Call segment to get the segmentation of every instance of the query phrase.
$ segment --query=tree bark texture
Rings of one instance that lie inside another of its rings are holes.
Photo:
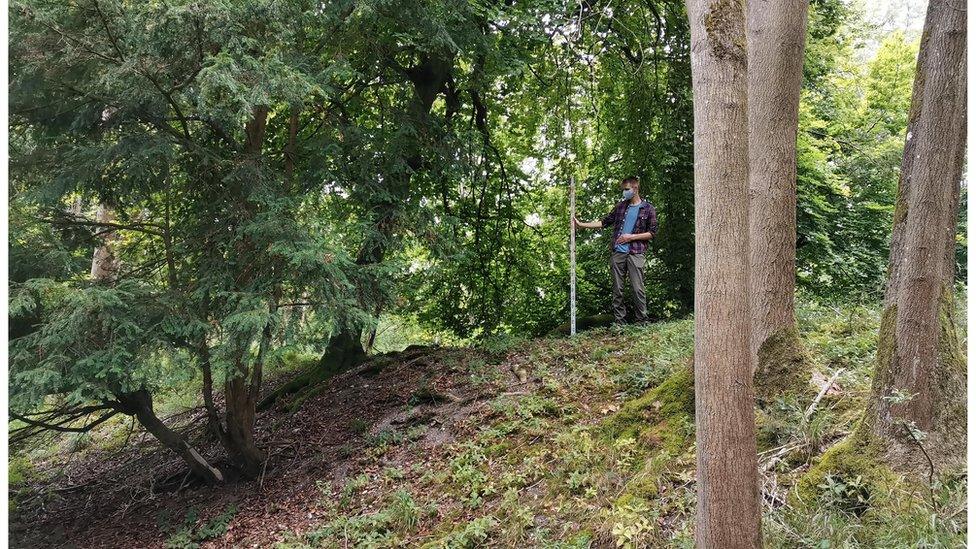
[[[749,242],[752,328],[751,355],[756,361],[761,346],[775,333],[795,327],[794,304],[796,269],[796,143],[808,4],[808,0],[750,0],[747,5],[748,113]]]
[[[690,25],[695,137],[694,145],[696,237],[695,296],[695,385],[698,501],[695,538],[698,548],[752,548],[761,546],[755,420],[750,351],[747,148],[745,18],[740,0],[687,0],[687,9]]]
[[[901,223],[899,241],[892,243],[891,276],[879,338],[878,362],[867,420],[886,450],[885,460],[897,469],[919,473],[928,470],[927,459],[931,457],[939,469],[951,469],[965,465],[966,423],[966,374],[953,319],[954,244],[960,183],[966,139],[966,12],[947,1],[932,1],[928,10],[916,79],[912,104],[913,113],[902,165],[910,167],[900,186],[895,228]],[[926,434],[923,438],[912,432],[917,430]]]
[[[915,158],[915,148],[919,127],[919,121],[925,85],[925,75],[924,70],[934,18],[933,14],[938,10],[938,2],[930,2],[928,8],[920,43],[906,132],[906,137],[900,169],[892,231],[892,238],[889,256],[889,270],[884,299],[884,309],[895,305],[901,278],[901,271],[905,242],[905,223],[907,218],[908,198],[910,193],[912,168]]]

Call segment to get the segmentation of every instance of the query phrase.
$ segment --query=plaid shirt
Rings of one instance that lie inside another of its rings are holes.
[[[648,232],[655,236],[658,230],[658,225],[655,208],[648,201],[644,200],[640,203],[638,217],[631,234],[636,234]],[[611,252],[614,248],[617,239],[621,234],[630,200],[622,200],[602,221],[603,228],[614,225],[614,232],[610,244]],[[649,241],[645,240],[630,241],[629,254],[642,254],[646,252]]]

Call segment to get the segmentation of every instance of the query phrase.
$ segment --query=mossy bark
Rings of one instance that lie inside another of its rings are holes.
[[[448,103],[447,117],[453,114],[453,93],[452,74],[455,62],[454,53],[426,52],[420,55],[416,63],[402,71],[409,81],[412,94],[402,115],[403,121],[412,131],[402,132],[402,138],[393,149],[400,153],[401,166],[383,175],[381,190],[372,202],[367,217],[373,217],[373,230],[368,232],[357,253],[356,264],[360,266],[378,265],[385,260],[388,250],[398,237],[397,233],[401,230],[403,207],[407,200],[413,178],[428,167],[424,151],[437,141],[430,134],[432,109],[438,96],[443,93]],[[367,353],[361,343],[362,327],[354,324],[342,326],[323,354],[321,364],[323,371],[313,375],[310,384],[329,378],[364,361]],[[488,129],[483,115],[479,120],[479,128],[486,137]],[[377,303],[382,306],[383,298]],[[311,386],[307,384],[298,390]]]
[[[845,484],[858,483],[867,493],[867,505],[871,506],[882,505],[890,491],[890,487],[898,482],[899,478],[883,461],[883,448],[879,439],[868,430],[859,429],[848,437],[827,450],[807,472],[800,477],[789,496],[791,505],[799,507],[820,506],[826,493],[822,487],[828,476]]]
[[[802,400],[807,397],[812,397],[814,393],[810,380],[813,365],[802,343],[796,324],[774,331],[762,344],[758,351],[758,359],[754,380],[757,402],[761,408],[773,402],[779,397],[794,395]]]
[[[954,273],[953,249],[960,179],[966,140],[965,120],[966,98],[966,13],[944,2],[932,2],[927,13],[910,115],[910,135],[906,144],[902,180],[900,185],[890,261],[891,269],[879,335],[876,374],[862,429],[879,439],[884,460],[895,469],[920,476],[962,468],[965,464],[966,416],[966,373],[953,318],[952,288]]]
[[[930,397],[934,404],[930,427],[924,431],[924,438],[912,433],[911,419],[904,417],[898,403],[893,401],[892,396],[897,387],[897,369],[908,366],[898,364],[896,333],[897,306],[889,306],[883,313],[879,334],[876,371],[870,400],[866,409],[861,436],[872,436],[878,439],[884,461],[896,470],[925,477],[934,465],[935,473],[950,473],[962,469],[966,463],[967,418],[966,409],[966,363],[960,348],[953,312],[952,293],[945,286],[939,304],[939,326],[937,363],[928,374],[934,394]]]

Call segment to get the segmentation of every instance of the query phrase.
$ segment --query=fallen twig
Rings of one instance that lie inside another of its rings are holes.
[[[770,470],[779,460],[783,456],[795,450],[803,447],[807,445],[807,443],[803,441],[792,444],[788,443],[778,448],[767,451],[767,453],[775,450],[775,453],[770,456],[765,460],[761,469],[764,472]]]
[[[839,376],[839,375],[845,371],[845,368],[839,368],[831,377],[817,395],[805,412],[803,418],[805,422],[809,420],[816,408],[819,402],[825,395],[833,385],[835,381]]]

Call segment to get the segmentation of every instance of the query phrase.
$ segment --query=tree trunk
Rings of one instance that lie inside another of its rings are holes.
[[[247,478],[256,478],[260,475],[266,456],[256,445],[253,435],[255,423],[255,404],[249,396],[248,384],[242,374],[234,377],[229,377],[225,382],[225,401],[226,435],[225,446],[234,463],[240,470],[242,475]]]
[[[250,342],[237,349],[232,370],[228,372],[224,382],[225,409],[222,442],[232,461],[246,478],[257,478],[262,471],[267,455],[257,447],[254,437],[254,429],[256,421],[256,403],[261,384],[264,356],[270,341],[272,327],[270,319],[261,333],[258,354],[250,365]],[[253,106],[251,117],[245,125],[245,136],[244,159],[260,170],[263,160],[262,152],[266,135],[269,109],[266,105]],[[280,296],[279,290],[275,290],[269,298],[270,314],[276,314],[277,300]],[[244,196],[248,216],[256,216],[256,205]],[[246,237],[241,245],[248,249],[255,245]],[[237,282],[245,287],[253,273],[249,273],[247,277]],[[207,401],[207,388],[205,383],[204,396]]]
[[[806,363],[798,338],[794,309],[796,266],[796,143],[808,0],[773,1],[751,0],[747,6],[749,202],[749,240],[752,330],[751,351],[754,372],[757,368],[765,374],[756,377],[758,392],[765,377],[786,375],[801,382],[806,372],[790,372],[781,367]],[[783,356],[786,349],[800,352],[800,356]],[[760,358],[780,362],[784,364],[761,363]],[[786,337],[796,340],[783,347]],[[782,347],[778,349],[762,349],[774,344]]]
[[[114,282],[118,267],[117,260],[114,253],[113,246],[118,237],[115,231],[107,231],[96,227],[96,232],[102,231],[100,237],[102,243],[96,247],[93,255],[90,273],[91,279],[96,282],[109,284]],[[106,204],[100,204],[97,208],[95,222],[100,223],[115,223],[115,210]]]
[[[934,12],[938,9],[938,2],[929,2],[925,24],[920,42],[911,102],[907,125],[906,137],[900,169],[895,208],[893,219],[892,238],[890,249],[888,278],[884,298],[884,309],[895,305],[901,280],[901,268],[904,255],[905,235],[905,223],[907,218],[908,198],[910,194],[912,167],[914,163],[920,116],[925,84],[924,70]]]
[[[952,292],[954,272],[953,253],[959,188],[966,138],[966,12],[943,1],[933,1],[928,10],[913,95],[912,111],[903,164],[911,168],[900,184],[895,226],[902,225],[897,248],[893,240],[891,259],[891,278],[879,336],[878,363],[865,425],[883,446],[885,461],[898,470],[927,476],[930,457],[940,471],[965,466],[966,412],[965,366],[954,326]]]
[[[247,354],[239,356],[235,374],[225,381],[226,416],[225,445],[246,478],[256,478],[262,471],[267,455],[257,447],[253,437],[256,415],[256,404],[260,391],[264,362],[271,340],[273,325],[270,319],[262,331],[257,355],[250,369],[250,378],[246,376],[248,369],[245,365]],[[273,316],[277,311],[277,302],[280,297],[280,290],[275,290],[269,304],[269,313]]]
[[[134,392],[116,395],[119,411],[126,414],[135,416],[138,422],[150,433],[166,447],[178,454],[188,465],[193,473],[209,484],[223,483],[224,479],[220,471],[209,464],[194,448],[190,446],[182,436],[165,425],[154,412],[151,395],[145,388]]]
[[[698,500],[695,539],[698,548],[752,548],[761,546],[759,494],[753,388],[751,372],[750,343],[747,167],[746,60],[743,4],[736,0],[688,0],[687,8],[692,35],[691,43],[695,138],[694,142],[696,235],[695,300],[695,388]]]
[[[259,449],[254,439],[254,431],[256,416],[256,405],[260,390],[265,357],[270,343],[273,327],[270,320],[263,329],[256,358],[251,366],[247,367],[248,353],[243,351],[238,355],[234,370],[225,380],[225,427],[222,432],[221,440],[236,466],[246,478],[257,478],[263,469],[267,454]],[[277,308],[277,300],[280,296],[276,290],[269,306],[270,315],[275,315]]]
[[[453,56],[428,55],[423,56],[416,65],[405,70],[412,85],[413,93],[405,113],[407,121],[415,128],[415,132],[408,132],[402,144],[405,169],[401,172],[387,174],[388,183],[382,198],[372,203],[375,213],[374,228],[361,245],[355,262],[359,265],[369,265],[381,262],[384,258],[396,229],[397,217],[408,196],[412,175],[424,167],[423,155],[424,141],[428,133],[430,112],[437,97],[445,89],[450,78],[454,62]],[[287,392],[292,393],[362,362],[367,355],[361,341],[362,327],[343,324],[331,340],[320,361],[320,371],[295,380],[294,387]],[[275,394],[262,402],[262,407],[268,405],[279,396]]]
[[[117,409],[121,412],[135,417],[143,427],[166,447],[177,453],[187,464],[192,472],[209,484],[221,483],[224,479],[220,471],[213,467],[194,449],[186,441],[182,436],[167,427],[154,413],[150,394],[145,388],[134,392],[118,392],[114,395],[118,404]],[[90,275],[93,281],[98,283],[113,284],[118,271],[118,261],[112,248],[118,237],[114,230],[100,233],[102,242],[94,251]],[[113,207],[100,203],[96,215],[96,221],[100,223],[112,223],[116,219]]]

